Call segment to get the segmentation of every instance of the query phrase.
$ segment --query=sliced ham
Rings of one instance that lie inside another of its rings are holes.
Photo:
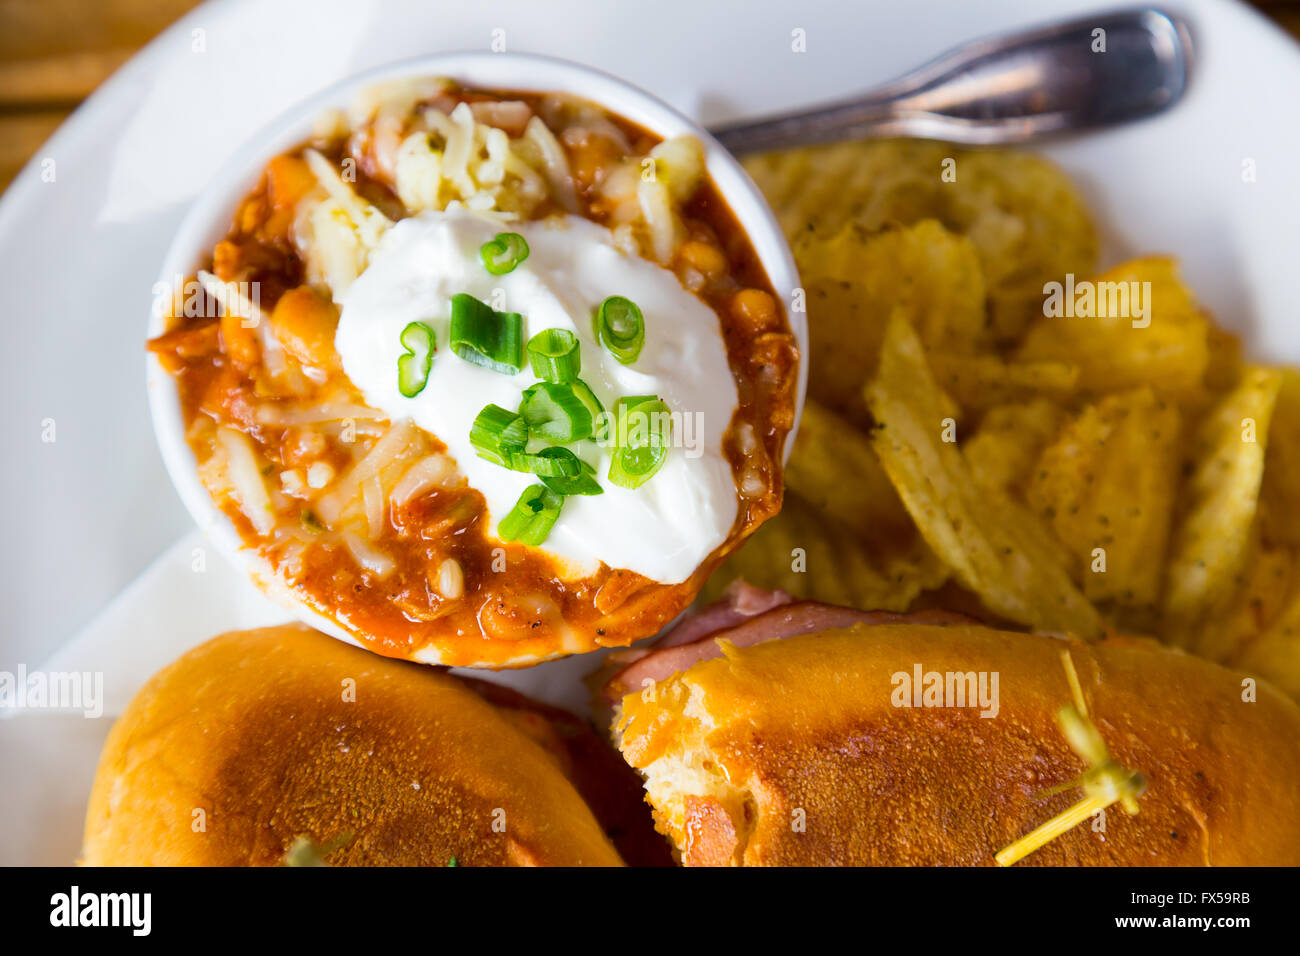
[[[767,590],[753,586],[737,578],[725,591],[723,599],[686,615],[650,644],[616,651],[608,655],[602,669],[605,674],[617,674],[623,668],[663,648],[688,644],[727,628],[733,627],[754,616],[794,600],[792,596],[781,590]]]
[[[924,611],[905,614],[880,611],[865,611],[814,602],[783,602],[764,612],[747,618],[739,623],[705,632],[695,629],[698,636],[692,641],[659,644],[615,674],[604,687],[604,697],[612,704],[628,693],[645,686],[646,681],[660,682],[700,662],[722,656],[719,640],[725,640],[737,647],[749,647],[763,642],[862,624],[873,625],[905,623],[942,626],[973,623],[967,616],[944,611]],[[675,635],[676,628],[666,638]]]
[[[689,644],[718,631],[734,627],[755,616],[760,615],[774,608],[793,602],[793,597],[780,589],[771,591],[752,586],[738,578],[727,590],[724,599],[687,616],[654,643],[653,650]]]

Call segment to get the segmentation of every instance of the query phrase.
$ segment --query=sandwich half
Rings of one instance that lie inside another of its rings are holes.
[[[657,824],[685,865],[983,865],[1020,860],[1023,865],[1300,865],[1300,707],[1271,686],[1144,639],[1112,638],[1098,641],[998,631],[949,613],[903,616],[750,596],[738,612],[734,601],[706,610],[713,627],[683,624],[689,639],[669,633],[658,647],[626,653],[605,674],[605,701],[613,706],[614,736],[626,760],[641,772]],[[1003,852],[1080,802],[1087,813],[1024,855]],[[1066,709],[1104,743],[1100,757],[1079,754]],[[1123,802],[1103,796],[1117,779]]]
[[[606,830],[644,847],[626,810],[625,766],[590,765],[600,741],[576,718],[500,688],[359,650],[297,624],[222,635],[188,653],[152,678],[113,727],[103,751],[87,813],[82,861],[89,865],[274,865],[304,861],[332,865],[580,865],[619,866],[622,861]]]

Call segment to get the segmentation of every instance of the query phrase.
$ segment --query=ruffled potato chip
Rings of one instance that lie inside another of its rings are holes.
[[[1210,324],[1207,332],[1209,357],[1204,380],[1206,390],[1208,395],[1221,395],[1237,385],[1246,366],[1242,359],[1242,350],[1241,343],[1237,336],[1226,330]]]
[[[1111,395],[1083,409],[1043,452],[1033,470],[1026,493],[1027,502],[1071,553],[1070,574],[1090,601],[1133,607],[1154,607],[1159,600],[1174,497],[1181,460],[1179,445],[1180,418],[1177,406],[1146,388]]]
[[[1300,547],[1300,372],[1285,369],[1269,432],[1265,467],[1261,490],[1260,512],[1263,537],[1268,542]]]
[[[956,353],[975,352],[988,347],[990,341],[984,314],[985,285],[973,244],[932,220],[924,220],[912,226],[888,226],[873,232],[851,223],[829,237],[806,236],[795,243],[794,250],[802,278],[855,283],[869,299],[887,304],[877,322],[877,343],[884,328],[884,317],[896,306],[907,310],[924,343]]]
[[[1255,637],[1244,633],[1239,651],[1228,659],[1231,666],[1265,678],[1293,697],[1300,700],[1300,589],[1293,586],[1287,601],[1275,618]]]
[[[769,200],[790,240],[811,234],[831,235],[850,222],[872,231],[893,222],[908,225],[930,217],[973,242],[987,282],[991,330],[1001,342],[1012,342],[1041,310],[1043,284],[1071,273],[1085,277],[1096,270],[1098,241],[1089,212],[1069,178],[1048,160],[1033,154],[1004,150],[965,150],[948,144],[879,140],[784,151],[746,158],[745,166]]]
[[[884,470],[868,437],[849,422],[810,399],[805,405],[796,442],[786,469],[786,487],[864,540],[886,542],[913,534],[914,526]]]
[[[810,365],[816,370],[809,383],[810,394],[861,424],[865,423],[860,387],[874,368],[886,319],[895,308],[904,311],[926,344],[963,354],[988,347],[990,340],[986,326],[985,289],[976,252],[970,242],[949,232],[934,220],[927,220],[910,227],[891,227],[872,234],[852,222],[831,236],[810,235],[795,243],[794,251],[806,292],[811,345]]]
[[[1223,629],[1206,627],[1196,652],[1215,659],[1227,652],[1226,661],[1233,667],[1268,680],[1300,701],[1300,554],[1289,548],[1274,549],[1263,548],[1234,607],[1235,613],[1223,618]]]
[[[1282,385],[1281,371],[1253,366],[1244,373],[1241,383],[1220,402],[1200,428],[1193,444],[1192,471],[1184,492],[1185,504],[1176,528],[1166,574],[1162,632],[1163,639],[1186,647],[1192,644],[1203,620],[1221,608],[1235,591],[1250,552],[1251,530],[1256,518],[1273,411]]]
[[[1049,161],[1039,156],[1015,151],[981,150],[960,153],[956,165],[957,180],[947,215],[939,218],[949,227],[973,240],[979,252],[990,294],[989,308],[992,324],[1001,342],[1017,340],[1030,321],[1040,315],[1045,282],[1061,279],[1065,274],[1089,275],[1097,268],[1098,241],[1089,211],[1068,176]]]
[[[798,598],[852,606],[865,610],[905,611],[923,591],[941,586],[949,573],[914,531],[899,535],[887,543],[869,544],[833,515],[825,513],[788,491],[781,513],[764,524],[740,549],[727,558],[706,584],[702,594],[706,601],[717,600],[730,582],[739,577],[759,587],[782,589]]]
[[[888,324],[877,374],[866,390],[867,403],[878,425],[872,436],[885,470],[928,544],[964,586],[975,592],[989,609],[1007,619],[1042,630],[1065,631],[1088,637],[1100,635],[1105,627],[1099,614],[1074,585],[1062,564],[1061,547],[1029,511],[993,489],[979,485],[958,445],[943,439],[953,423],[944,421],[945,399],[927,366],[919,337],[907,321],[896,313]]]
[[[790,239],[812,232],[832,234],[851,221],[873,230],[889,222],[910,223],[925,218],[938,218],[946,208],[947,198],[941,191],[942,161],[953,153],[953,148],[944,144],[911,140],[872,140],[778,151],[746,157],[742,162],[775,211],[782,228]]]
[[[1209,361],[1208,322],[1181,281],[1174,260],[1158,257],[1134,260],[1075,285],[1074,297],[1064,285],[1058,302],[1063,314],[1042,314],[1030,328],[1016,357],[1025,362],[1058,361],[1079,367],[1078,388],[1099,394],[1149,385],[1161,395],[1183,398],[1193,396],[1202,390]],[[1084,295],[1091,288],[1091,306]]]
[[[978,412],[998,405],[1029,400],[1036,396],[1046,395],[1058,400],[1066,399],[1078,384],[1079,369],[1070,363],[1058,361],[1037,361],[1029,362],[1007,361],[995,355],[956,355],[928,347],[928,361],[937,382],[965,411]]]
[[[1252,534],[1249,559],[1241,578],[1242,582],[1231,602],[1223,610],[1208,617],[1200,623],[1192,648],[1198,655],[1223,663],[1228,663],[1241,657],[1257,638],[1279,621],[1300,586],[1300,564],[1292,548],[1261,545],[1256,539],[1258,534]]]
[[[1069,418],[1067,411],[1047,399],[1033,399],[1022,404],[1000,405],[985,412],[973,436],[961,446],[975,480],[981,485],[1021,500],[1033,468],[1044,448],[1059,432]]]

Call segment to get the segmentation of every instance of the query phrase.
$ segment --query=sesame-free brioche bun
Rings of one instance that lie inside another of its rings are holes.
[[[1148,781],[1133,817],[1116,802],[1105,811],[1104,830],[1087,818],[1023,859],[1021,865],[1300,865],[1300,708],[1278,691],[1206,661],[1139,639],[1113,638],[1096,642],[998,631],[972,624],[926,625],[895,622],[856,625],[739,646],[725,639],[680,671],[657,678],[622,698],[614,734],[627,761],[643,773],[656,820],[687,865],[990,865],[1004,848],[1080,799],[1079,787],[1048,793],[1088,769],[1067,742],[1056,715],[1074,700],[1061,652],[1069,649],[1090,717],[1116,760]],[[914,706],[901,706],[899,673],[914,677],[918,665],[924,672],[999,674],[997,714],[982,718],[979,706]]]
[[[90,865],[276,865],[297,841],[310,840],[329,865],[517,865],[621,865],[619,854],[564,771],[566,755],[547,746],[554,735],[543,717],[530,721],[519,707],[499,708],[458,678],[422,666],[378,657],[296,624],[222,635],[191,651],[153,677],[129,705],[108,736],[90,796],[82,861]]]

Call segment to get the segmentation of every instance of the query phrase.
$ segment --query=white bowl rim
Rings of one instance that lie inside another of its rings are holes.
[[[791,309],[799,282],[791,251],[770,208],[740,163],[703,128],[658,98],[606,72],[555,57],[534,54],[471,52],[433,54],[402,60],[353,75],[296,104],[258,132],[224,164],[187,211],[163,260],[147,329],[150,339],[164,331],[162,305],[176,279],[191,276],[206,253],[224,236],[239,201],[253,189],[268,160],[308,139],[318,117],[329,108],[346,108],[360,90],[382,81],[421,76],[449,77],[471,87],[532,92],[560,92],[582,97],[634,122],[663,138],[690,133],[704,144],[707,171],[751,243],[775,293],[785,302],[787,316],[800,351],[794,421],[783,452],[788,460],[803,409],[808,376],[809,341],[806,314]],[[198,477],[198,463],[185,438],[185,425],[175,381],[152,354],[147,361],[148,399],[156,438],[167,471],[181,499],[202,531],[228,559],[245,569],[264,592],[305,623],[355,646],[363,645],[335,621],[311,608],[283,583],[266,560],[245,544],[230,519],[219,509]],[[506,667],[540,662],[530,659],[506,662]],[[437,664],[436,654],[421,654],[419,660]]]

